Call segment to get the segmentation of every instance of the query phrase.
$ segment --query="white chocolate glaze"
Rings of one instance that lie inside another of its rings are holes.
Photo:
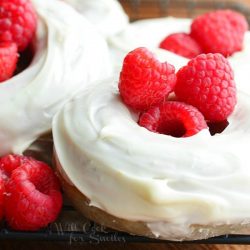
[[[71,5],[89,20],[93,24],[97,27],[100,32],[106,37],[117,34],[123,30],[128,24],[128,17],[124,11],[122,7],[117,0],[62,0]]]
[[[107,46],[105,42],[92,25],[72,8],[63,2],[56,0],[33,0],[34,5],[38,13],[39,20],[36,38],[34,42],[36,51],[32,62],[30,66],[22,72],[9,80],[0,84],[0,139],[1,143],[0,148],[0,155],[10,152],[19,153],[23,152],[38,136],[50,130],[53,115],[77,92],[81,90],[94,81],[107,77],[111,71]]]
[[[114,67],[120,69],[123,59],[128,52],[138,47],[146,47],[154,51],[158,48],[161,41],[167,36],[173,33],[180,32],[190,32],[191,19],[168,17],[166,18],[161,18],[142,20],[134,22],[127,26],[128,27],[118,34],[109,38],[109,43]],[[250,32],[247,32],[245,36],[243,50],[234,54],[229,60],[234,70],[236,83],[237,83],[237,88],[249,93],[250,94],[249,82],[250,74]],[[174,62],[177,69],[179,69],[181,65],[185,64],[183,60],[187,61],[186,59],[180,56],[176,57],[172,53],[161,49],[157,49],[161,54],[165,54],[167,61],[170,63]]]

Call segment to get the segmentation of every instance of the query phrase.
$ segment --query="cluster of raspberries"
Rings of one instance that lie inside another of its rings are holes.
[[[0,1],[0,83],[12,77],[17,67],[18,59],[18,53],[24,51],[29,45],[35,33],[37,24],[37,17],[36,12],[30,0],[10,0],[6,1]]]
[[[141,113],[139,120],[139,124],[151,131],[158,133],[180,137],[186,137],[191,136],[197,133],[201,130],[207,128],[207,122],[211,123],[224,122],[233,111],[236,104],[236,90],[233,71],[227,59],[222,55],[218,53],[201,54],[189,61],[187,65],[183,67],[175,74],[175,67],[166,62],[162,62],[158,61],[152,52],[145,48],[137,48],[129,53],[125,58],[120,76],[119,85],[119,89],[121,97],[124,103],[133,110]],[[174,94],[170,95],[171,91]]]
[[[228,10],[220,10],[202,15],[192,21],[190,34],[182,33],[171,34],[160,43],[160,47],[171,51],[187,58],[192,59],[175,74],[175,67],[166,62],[160,63],[153,54],[145,48],[138,48],[131,52],[125,57],[119,81],[119,89],[122,100],[129,107],[135,111],[140,112],[139,124],[151,131],[176,137],[186,137],[191,136],[206,128],[208,123],[212,128],[216,124],[227,124],[226,120],[233,111],[237,101],[236,94],[236,89],[233,71],[226,57],[230,56],[235,52],[242,50],[243,45],[244,35],[248,28],[247,22],[244,16],[234,11]]]
[[[168,36],[160,43],[159,47],[170,51],[180,55],[191,59],[202,53],[220,53],[226,57],[230,56],[235,52],[242,50],[244,35],[248,28],[248,24],[244,16],[237,12],[230,10],[220,10],[202,15],[194,19],[191,25],[191,30],[190,34],[182,33],[175,33]]]

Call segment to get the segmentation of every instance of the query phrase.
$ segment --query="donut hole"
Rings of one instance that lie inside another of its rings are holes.
[[[24,51],[19,53],[19,57],[16,69],[14,73],[14,75],[16,75],[20,73],[27,68],[30,64],[34,56],[34,49],[32,45],[30,44]]]
[[[207,125],[208,125],[210,134],[213,136],[216,134],[220,134],[228,127],[229,123],[227,120],[223,120],[225,121],[217,122],[208,122]]]
[[[178,120],[172,120],[165,122],[163,120],[163,122],[159,124],[158,128],[156,128],[156,132],[160,133],[161,134],[172,136],[178,138],[179,138],[183,137],[186,133],[186,129],[182,121]]]

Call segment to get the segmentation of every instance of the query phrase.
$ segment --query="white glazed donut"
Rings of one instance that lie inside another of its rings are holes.
[[[78,96],[64,107],[53,119],[53,133],[55,149],[55,158],[59,160],[57,166],[64,179],[74,187],[89,201],[89,209],[86,210],[86,200],[77,198],[77,207],[85,206],[84,210],[90,218],[95,218],[100,224],[109,215],[113,216],[112,222],[121,219],[133,225],[143,224],[143,229],[138,230],[126,229],[108,222],[108,226],[127,231],[170,240],[191,240],[232,233],[249,225],[250,221],[250,176],[249,165],[250,129],[250,97],[247,92],[238,91],[238,103],[233,113],[228,119],[229,125],[223,132],[212,137],[206,129],[189,138],[176,138],[151,132],[137,124],[138,114],[134,113],[123,104],[118,94],[117,80],[102,81],[101,85],[92,86],[89,90]],[[105,216],[101,218],[92,214],[105,212]],[[91,213],[91,209],[96,211]]]
[[[53,115],[77,92],[83,89],[94,81],[102,79],[110,75],[111,69],[108,50],[106,43],[93,26],[72,8],[66,4],[58,0],[33,0],[34,7],[38,13],[39,19],[36,38],[34,42],[35,48],[35,54],[30,66],[22,72],[9,80],[0,84],[0,139],[1,143],[0,148],[0,155],[10,152],[19,153],[23,152],[37,137],[51,129],[51,123]]]
[[[173,33],[180,32],[185,32],[189,33],[192,20],[183,18],[165,17],[167,18],[159,18],[143,20],[137,21],[128,25],[124,31],[109,38],[109,41],[113,63],[114,67],[120,69],[123,59],[128,52],[138,47],[146,47],[152,50],[154,50],[159,47],[160,42],[167,36]],[[249,72],[250,64],[250,32],[247,32],[245,36],[244,43],[244,47],[243,51],[235,53],[234,55],[229,58],[229,60],[234,70],[235,74],[235,79],[237,84],[237,88],[242,90],[250,94],[250,88],[247,86],[249,85],[248,78],[250,78],[250,70]],[[167,60],[171,63],[174,54],[165,50],[165,54],[168,53]],[[178,63],[183,59],[180,55],[178,58]],[[162,51],[160,48],[156,50]]]
[[[97,27],[100,32],[106,37],[117,34],[123,30],[128,24],[128,17],[124,11],[122,7],[117,0],[63,0],[71,5],[89,20],[93,24]]]

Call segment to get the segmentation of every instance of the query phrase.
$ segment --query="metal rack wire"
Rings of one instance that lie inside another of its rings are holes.
[[[45,229],[38,232],[19,232],[9,229],[6,223],[4,221],[0,226],[0,239],[17,239],[22,240],[26,239],[39,240],[65,241],[71,244],[87,242],[95,244],[102,242],[160,242],[162,241],[137,236],[133,236],[128,234],[109,230],[94,223],[80,215],[69,203],[66,198],[61,216],[57,221]],[[142,18],[159,17],[170,15],[185,17],[193,17],[201,13],[221,8],[229,8],[239,11],[245,15],[250,23],[250,6],[238,1],[194,0],[119,0],[122,4],[132,20],[137,20]],[[250,244],[250,235],[227,235],[225,236],[217,237],[206,240],[191,242],[187,243],[217,244]],[[49,147],[52,150],[52,141],[48,144],[47,139],[43,144],[43,150],[47,151]],[[48,159],[44,159],[43,160],[48,161]]]

